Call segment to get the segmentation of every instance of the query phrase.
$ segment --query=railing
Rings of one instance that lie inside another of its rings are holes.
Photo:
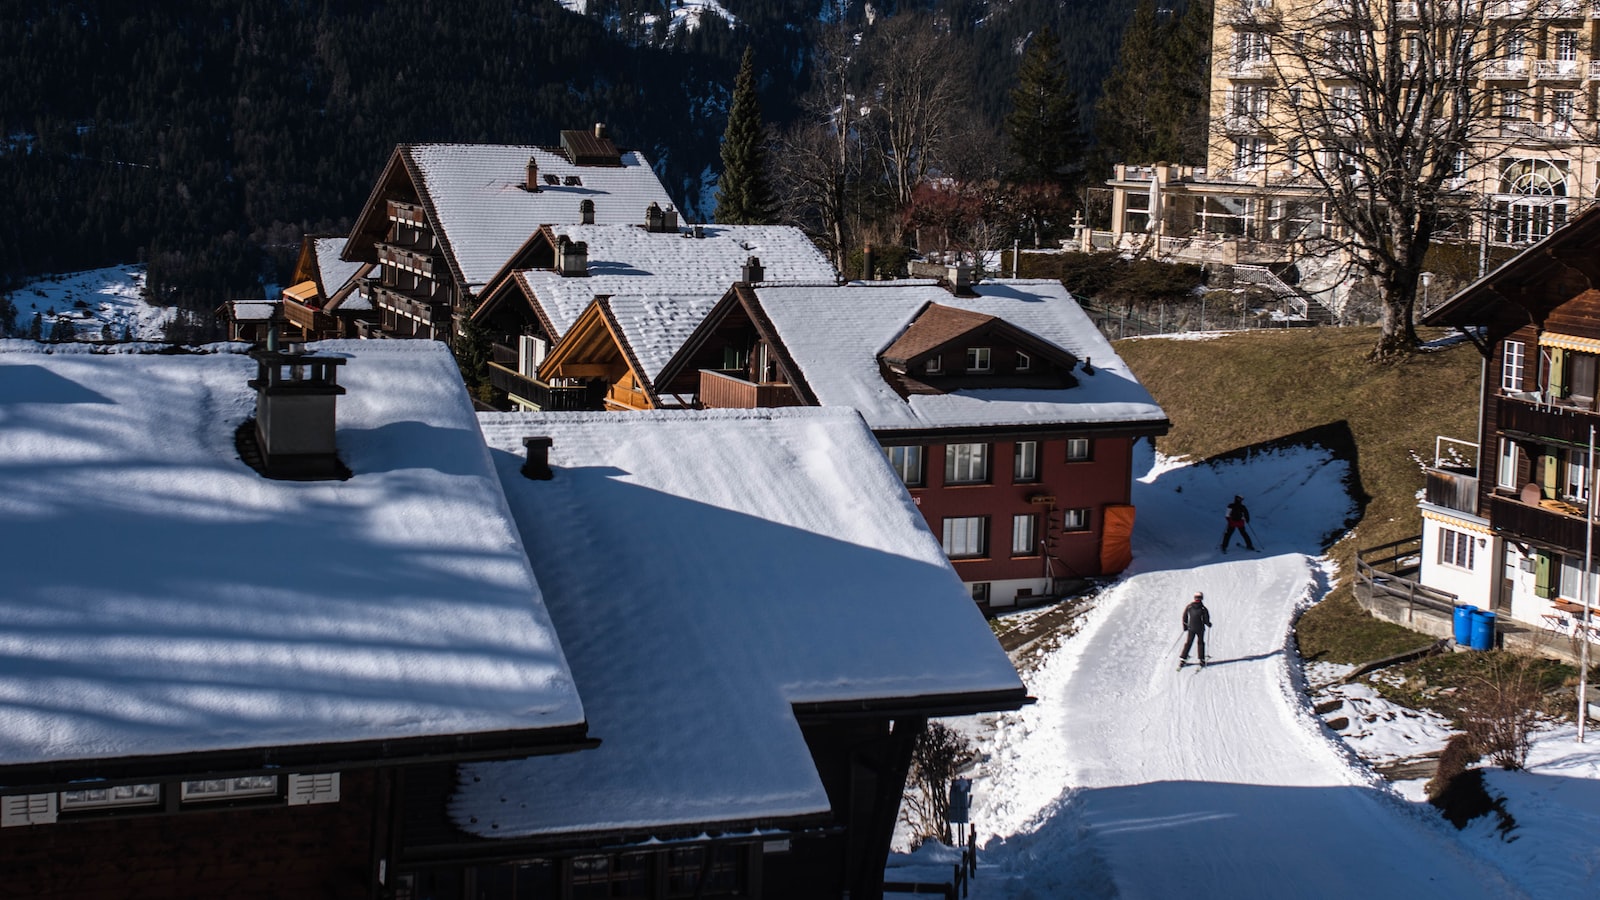
[[[387,200],[387,211],[388,217],[391,221],[416,227],[426,227],[425,213],[420,205],[398,200]]]
[[[968,829],[967,841],[963,847],[960,861],[951,864],[951,879],[947,882],[912,882],[884,880],[882,888],[884,894],[936,895],[949,900],[956,900],[969,895],[971,881],[975,879],[977,872],[976,828]]]
[[[1562,548],[1570,553],[1580,554],[1584,551],[1586,521],[1580,506],[1552,501],[1543,501],[1538,505],[1523,503],[1517,498],[1496,494],[1489,497],[1489,517],[1495,531],[1511,536]],[[1596,529],[1596,536],[1600,538],[1600,529]]]
[[[541,410],[554,411],[595,411],[604,408],[597,398],[598,391],[585,387],[557,387],[523,375],[514,369],[491,361],[488,365],[488,372],[491,384],[496,388],[534,405]]]
[[[1528,76],[1528,66],[1526,60],[1497,58],[1488,61],[1484,66],[1483,77],[1487,79],[1500,80],[1525,80]]]
[[[1233,59],[1226,62],[1225,77],[1236,78],[1255,78],[1264,77],[1270,72],[1269,60],[1264,58],[1254,58],[1250,59]]]
[[[1458,598],[1455,594],[1426,586],[1414,580],[1411,576],[1420,571],[1422,536],[1418,535],[1410,538],[1358,551],[1356,557],[1356,590],[1406,601],[1408,619],[1418,607],[1452,615]]]
[[[1542,80],[1577,80],[1583,77],[1583,65],[1577,60],[1540,59],[1535,61],[1534,70],[1536,77]]]
[[[1572,141],[1582,138],[1569,122],[1545,123],[1514,119],[1500,122],[1498,130],[1500,137],[1517,139],[1528,138],[1551,141]]]
[[[706,408],[721,408],[742,409],[784,407],[800,405],[791,385],[776,383],[756,383],[748,381],[731,373],[714,370],[701,370],[699,396],[700,404]]]
[[[1513,396],[1502,396],[1500,400],[1499,426],[1502,430],[1518,432],[1533,437],[1574,446],[1588,446],[1591,426],[1600,430],[1600,415],[1588,410],[1552,404],[1536,404]]]
[[[1442,468],[1427,468],[1425,472],[1425,502],[1441,507],[1476,515],[1478,502],[1478,479],[1476,474],[1468,474],[1461,471]]]
[[[429,324],[438,324],[447,321],[449,317],[448,303],[416,299],[410,296],[401,289],[385,286],[375,279],[366,279],[366,290],[374,305],[385,308]]]
[[[285,320],[309,333],[318,333],[338,331],[338,324],[334,317],[324,311],[306,305],[290,298],[285,298],[282,306]]]
[[[419,252],[404,246],[385,242],[378,244],[378,261],[383,264],[430,278],[434,278],[435,259],[431,254]]]

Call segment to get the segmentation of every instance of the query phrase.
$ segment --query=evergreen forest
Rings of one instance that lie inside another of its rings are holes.
[[[690,221],[708,219],[739,61],[749,47],[762,118],[773,133],[804,117],[805,98],[816,94],[818,47],[828,30],[860,29],[884,18],[919,14],[961,45],[971,64],[963,69],[964,145],[1000,165],[1024,46],[1043,26],[1053,31],[1083,139],[1090,135],[1097,102],[1135,8],[1133,0],[916,0],[868,6],[857,0],[723,0],[736,24],[705,15],[693,29],[667,27],[676,0],[589,0],[581,15],[550,0],[152,0],[137,4],[91,0],[3,0],[0,65],[0,195],[10,213],[0,221],[0,290],[31,276],[127,262],[146,262],[153,301],[206,311],[228,297],[251,297],[288,276],[302,234],[346,232],[395,143],[439,141],[556,144],[559,130],[605,122],[619,145],[645,152]]]

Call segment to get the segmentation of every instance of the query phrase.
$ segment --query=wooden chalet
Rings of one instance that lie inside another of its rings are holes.
[[[1166,418],[1058,283],[1001,281],[953,292],[950,281],[784,287],[738,283],[708,308],[683,298],[674,308],[702,321],[687,335],[662,328],[633,297],[605,297],[594,302],[538,370],[541,378],[583,390],[589,409],[852,407],[861,412],[975,598],[984,606],[1005,607],[1032,597],[1053,596],[1080,579],[1119,572],[1131,558],[1132,442],[1167,431]]]
[[[1422,316],[1424,324],[1455,327],[1471,338],[1485,359],[1475,466],[1442,465],[1428,470],[1426,495],[1421,507],[1424,526],[1421,581],[1458,597],[1461,602],[1573,636],[1582,636],[1585,559],[1590,540],[1591,456],[1600,414],[1600,211],[1590,210]],[[1587,597],[1600,596],[1591,584]]]
[[[280,316],[290,339],[301,342],[355,336],[373,323],[376,314],[369,300],[359,289],[359,280],[371,271],[371,264],[347,262],[342,257],[347,238],[340,235],[307,235],[303,239],[289,287],[282,292]]]
[[[364,337],[415,337],[445,339],[453,335],[456,317],[468,317],[481,301],[483,289],[541,226],[553,223],[629,223],[653,205],[661,215],[676,218],[667,193],[644,158],[638,152],[619,150],[600,124],[592,131],[563,131],[559,148],[516,145],[401,144],[394,150],[353,227],[342,258],[373,267],[360,284],[360,293],[376,312],[373,323],[357,326]]]

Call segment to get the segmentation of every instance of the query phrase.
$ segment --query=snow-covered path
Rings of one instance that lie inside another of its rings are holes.
[[[1136,562],[1126,578],[1104,595],[1086,625],[1029,680],[1039,705],[1000,723],[995,757],[980,775],[975,818],[985,853],[973,896],[988,898],[1083,896],[1146,898],[1521,896],[1493,867],[1476,860],[1449,827],[1398,800],[1324,733],[1293,686],[1298,668],[1289,657],[1288,633],[1295,610],[1322,593],[1324,578],[1317,555],[1325,533],[1340,528],[1350,505],[1340,482],[1346,467],[1317,452],[1298,450],[1220,466],[1154,466],[1137,488]],[[1210,663],[1204,670],[1176,669],[1181,610],[1195,591],[1204,591],[1214,624]],[[1222,510],[1235,492],[1246,495],[1264,552],[1218,554]]]

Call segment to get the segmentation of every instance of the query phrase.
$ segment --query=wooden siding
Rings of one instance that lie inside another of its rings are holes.
[[[318,336],[331,333],[336,334],[339,330],[338,322],[330,315],[320,310],[302,304],[286,297],[282,303],[282,307],[286,321],[290,324],[301,329],[309,336]]]
[[[1474,514],[1478,512],[1479,493],[1478,488],[1478,477],[1474,474],[1432,468],[1425,470],[1425,498],[1427,502],[1446,508]]]
[[[1490,498],[1489,516],[1494,530],[1514,539],[1522,539],[1545,546],[1559,548],[1567,553],[1582,554],[1585,546],[1585,521],[1582,517],[1523,503],[1513,498],[1497,495]],[[1596,528],[1596,535],[1600,537],[1600,528]]]
[[[1549,313],[1544,323],[1546,330],[1579,337],[1600,339],[1600,292],[1589,288],[1567,299]]]
[[[491,361],[487,366],[491,386],[517,396],[536,405],[542,410],[565,411],[602,409],[597,390],[586,387],[555,387],[538,380],[521,375],[513,368]]]
[[[729,374],[713,370],[700,370],[699,400],[704,408],[746,409],[786,407],[802,405],[792,386],[780,383],[757,384]]]
[[[117,813],[35,826],[9,827],[0,832],[0,851],[6,876],[0,896],[52,897],[56,900],[133,900],[181,897],[226,897],[232,900],[272,900],[285,897],[364,898],[374,896],[376,861],[387,839],[388,799],[387,775],[372,770],[342,773],[340,801],[328,804],[292,806],[280,805],[193,810],[168,814]]]
[[[1558,406],[1543,406],[1513,398],[1504,398],[1497,409],[1499,431],[1540,437],[1553,444],[1588,447],[1591,428],[1600,429],[1600,415],[1581,409]]]

